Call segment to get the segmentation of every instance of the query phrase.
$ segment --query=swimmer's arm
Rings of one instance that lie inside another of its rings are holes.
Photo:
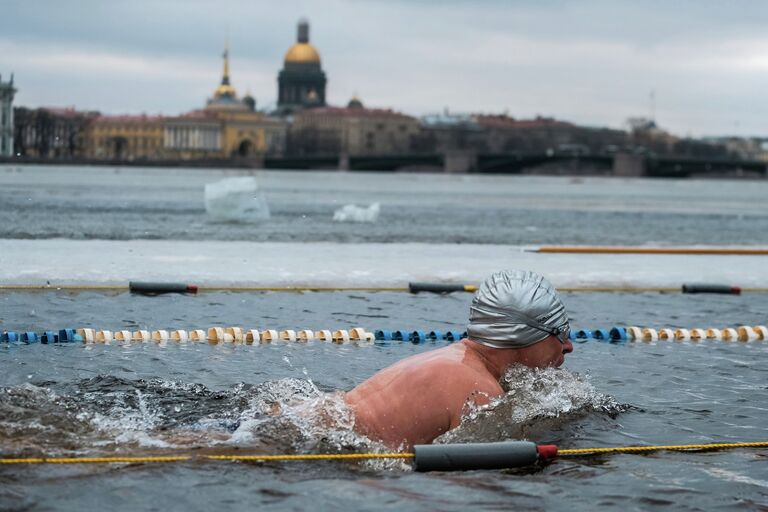
[[[449,430],[457,427],[461,422],[461,420],[466,411],[466,405],[469,404],[479,407],[487,405],[495,398],[499,397],[503,394],[503,390],[500,385],[495,379],[481,375],[475,377],[475,379],[467,383],[466,399],[461,403],[460,407],[451,413]]]

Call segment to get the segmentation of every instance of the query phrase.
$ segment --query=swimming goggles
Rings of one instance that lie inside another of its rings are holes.
[[[527,324],[526,325],[532,328],[536,329],[554,336],[559,340],[561,344],[565,344],[569,341],[570,337],[570,327],[568,322],[567,322],[561,326],[551,329],[549,329],[539,325],[535,325]]]

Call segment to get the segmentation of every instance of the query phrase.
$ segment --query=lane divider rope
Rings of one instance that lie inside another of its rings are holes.
[[[46,331],[39,335],[35,332],[26,332],[4,331],[0,337],[0,342],[11,343],[32,343],[39,342],[45,344],[81,342],[86,344],[95,343],[107,344],[112,342],[129,343],[134,342],[145,343],[154,342],[160,344],[171,342],[179,343],[192,342],[207,342],[211,344],[229,343],[244,344],[264,344],[276,342],[297,342],[302,343],[316,341],[343,344],[353,343],[360,345],[374,344],[375,335],[361,327],[356,327],[349,330],[342,329],[313,331],[306,329],[297,331],[289,329],[283,330],[268,330],[246,329],[239,327],[211,327],[206,330],[196,329],[190,331],[182,330],[124,330],[114,331],[89,328],[69,329],[62,329],[55,331]]]
[[[140,456],[112,457],[60,457],[0,458],[0,464],[88,464],[111,463],[160,463],[198,460],[225,461],[300,461],[323,460],[355,460],[378,459],[405,459],[414,457],[414,453],[362,453],[358,454],[310,454],[288,455],[208,455],[202,456],[192,455],[170,456],[156,456],[144,457]]]
[[[115,331],[86,328],[46,331],[40,334],[30,331],[25,332],[5,331],[0,334],[0,343],[26,344],[38,342],[45,344],[80,342],[88,344],[95,343],[145,343],[154,342],[158,344],[191,342],[215,344],[265,344],[281,342],[304,343],[315,341],[338,344],[377,345],[387,345],[400,342],[410,342],[416,344],[443,342],[450,343],[459,341],[467,336],[466,332],[456,331],[390,330],[377,330],[372,332],[360,327],[350,329],[322,330],[315,331],[306,329],[299,330],[247,329],[240,327],[211,327],[206,330],[123,330]],[[633,326],[591,330],[587,329],[571,330],[570,337],[575,342],[584,342],[592,340],[612,343],[672,341],[683,342],[699,342],[703,341],[746,342],[768,341],[768,327],[761,325],[751,326],[744,325],[734,328],[654,328]]]
[[[405,452],[403,453],[364,453],[342,454],[322,454],[234,455],[202,455],[155,456],[95,457],[38,457],[16,458],[0,458],[0,464],[6,465],[23,464],[90,464],[113,463],[164,463],[190,461],[310,461],[325,460],[360,460],[383,459],[412,459],[418,456],[416,452]],[[661,451],[688,451],[693,452],[748,448],[768,448],[768,441],[752,442],[670,445],[628,446],[564,449],[555,448],[553,455],[564,457],[574,457],[612,453],[647,453]],[[448,447],[457,445],[443,445]]]
[[[204,292],[281,292],[292,293],[315,292],[391,292],[414,293],[409,287],[334,287],[290,286],[259,287],[249,286],[212,286],[210,287],[197,287],[195,293]],[[0,284],[0,291],[58,291],[81,292],[89,291],[100,292],[129,292],[129,287],[125,285],[99,285],[95,284],[77,285],[35,285],[13,284]],[[617,286],[575,287],[564,286],[557,289],[562,292],[581,293],[677,293],[681,292],[681,287],[639,287]],[[768,287],[739,287],[739,291],[743,293],[768,293]],[[460,289],[451,291],[475,293],[477,289],[477,285],[459,285]],[[444,291],[438,293],[450,293]]]
[[[742,342],[768,341],[768,327],[761,325],[751,326],[743,325],[735,328],[731,327],[725,328],[693,328],[689,329],[683,328],[663,328],[657,329],[653,328],[632,326],[624,327],[614,327],[610,329],[580,330],[572,330],[570,335],[573,341],[581,342],[592,340],[611,342],[654,342],[658,341],[697,342],[709,340],[731,342],[737,341]]]
[[[342,292],[347,291],[370,292],[409,292],[408,287],[356,287],[352,286],[346,287],[302,286],[268,286],[264,287],[254,286],[208,286],[196,288],[195,293],[200,292],[326,292]],[[100,285],[96,284],[74,285],[63,284],[57,285],[48,285],[0,284],[0,290],[15,291],[106,291],[125,292],[130,290],[128,285]]]
[[[672,445],[636,446],[613,447],[593,448],[567,449],[558,449],[558,455],[563,456],[574,456],[589,455],[607,453],[637,453],[661,451],[710,451],[743,448],[768,448],[768,441],[763,442],[716,443],[702,444]]]

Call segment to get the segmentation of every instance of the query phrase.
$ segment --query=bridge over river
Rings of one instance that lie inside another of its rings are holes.
[[[371,156],[350,156],[342,155],[279,157],[266,158],[263,163],[266,169],[340,169],[354,171],[422,171],[492,174],[517,174],[546,169],[551,172],[564,174],[579,173],[598,173],[628,176],[669,177],[683,177],[705,175],[746,175],[758,177],[768,177],[768,162],[727,159],[637,155],[627,153],[605,154],[585,154],[546,152],[521,152],[489,154],[466,152],[451,152],[443,154],[410,154]]]

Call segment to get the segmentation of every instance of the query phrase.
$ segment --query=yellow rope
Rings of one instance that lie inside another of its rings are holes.
[[[286,292],[291,293],[314,292],[410,292],[409,288],[403,287],[258,287],[236,286],[219,286],[215,287],[198,287],[198,293],[211,292]],[[73,292],[86,291],[106,291],[125,292],[129,288],[124,285],[42,285],[0,284],[0,291],[69,291]],[[629,293],[644,293],[648,292],[669,293],[681,292],[681,287],[607,287],[558,287],[561,292],[608,293],[622,292]],[[752,288],[741,288],[742,293],[768,293],[768,287],[754,287]],[[473,293],[478,290],[476,285],[464,285],[464,291]]]
[[[315,292],[338,292],[349,291],[372,292],[409,292],[409,288],[405,287],[326,287],[308,286],[272,287],[227,286],[215,286],[211,287],[199,287],[197,292],[218,292],[222,291],[235,292],[290,292],[297,293],[310,291]],[[38,285],[9,284],[0,286],[0,290],[15,291],[43,291],[50,290],[73,291],[127,291],[129,286],[123,285]]]
[[[716,443],[706,444],[672,445],[640,446],[613,447],[601,448],[565,449],[558,450],[558,456],[581,455],[605,453],[632,453],[658,451],[690,451],[715,450],[750,447],[768,447],[768,442],[744,442],[742,443]]]
[[[69,464],[80,463],[84,464],[99,463],[134,463],[157,462],[174,462],[191,460],[192,456],[168,456],[164,457],[82,457],[78,458],[56,457],[30,458],[0,458],[0,464]]]
[[[604,292],[613,293],[617,292],[640,293],[652,292],[665,293],[674,293],[682,291],[680,287],[670,288],[672,287],[559,287],[558,290],[562,292],[590,292],[599,293]],[[764,290],[768,291],[768,287]],[[742,291],[746,291],[743,288]]]
[[[198,457],[187,456],[121,457],[51,457],[29,458],[0,458],[0,464],[83,464],[106,463],[158,463],[197,460],[260,461],[291,461],[314,460],[352,460],[375,459],[405,459],[414,457],[415,453],[355,453],[353,454],[309,454],[287,455],[211,455]]]
[[[119,463],[161,463],[197,460],[230,461],[301,461],[324,460],[404,459],[410,459],[415,457],[415,453],[364,453],[342,454],[309,454],[287,455],[224,455],[190,456],[120,457],[80,457],[0,458],[0,464],[56,464]],[[659,451],[696,451],[717,450],[741,448],[768,448],[768,441],[761,442],[720,443],[702,444],[634,446],[598,448],[562,449],[558,450],[558,456],[571,456],[590,455],[606,453],[637,453]]]
[[[412,458],[416,455],[413,453],[383,453],[379,454],[373,453],[363,453],[359,454],[317,454],[295,455],[228,455],[206,456],[207,459],[218,460],[249,461],[257,460],[274,461],[316,460],[351,460],[374,459],[401,459]]]
[[[333,292],[350,291],[373,292],[409,292],[409,288],[405,287],[314,287],[310,286],[304,287],[224,287],[206,287],[198,289],[201,291],[221,291],[244,292],[262,292],[266,291],[279,292],[304,292],[308,291],[315,292]]]
[[[768,255],[768,249],[759,248],[714,248],[680,247],[631,247],[591,246],[544,246],[539,248],[534,252],[545,253],[595,254],[666,254],[689,255]]]

